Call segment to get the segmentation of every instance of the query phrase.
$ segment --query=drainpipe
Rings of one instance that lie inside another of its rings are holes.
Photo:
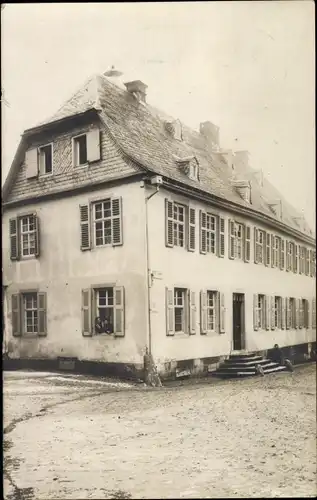
[[[146,257],[147,279],[147,297],[148,319],[148,354],[151,355],[152,351],[151,325],[151,287],[152,281],[150,265],[149,243],[148,220],[148,201],[155,195],[159,192],[159,185],[157,185],[155,191],[148,196],[145,197],[145,209],[146,241]]]

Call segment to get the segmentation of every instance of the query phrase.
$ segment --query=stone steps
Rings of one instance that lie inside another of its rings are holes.
[[[286,367],[278,364],[269,359],[266,359],[260,356],[250,353],[240,352],[242,353],[234,353],[229,356],[229,358],[222,362],[216,371],[212,372],[213,376],[228,378],[232,378],[252,376],[258,376],[259,374],[258,370],[261,369],[263,375],[278,372],[285,371]]]

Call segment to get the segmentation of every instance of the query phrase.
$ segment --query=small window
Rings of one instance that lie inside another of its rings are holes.
[[[296,327],[296,302],[295,298],[291,297],[289,300],[289,326],[291,329],[295,329]]]
[[[264,329],[265,327],[265,295],[260,294],[258,295],[257,314],[257,325],[258,329]]]
[[[217,292],[215,291],[207,291],[207,330],[210,331],[216,331],[217,327],[216,321],[217,315]]]
[[[36,224],[34,215],[25,216],[20,218],[19,223],[20,221],[20,233],[21,255],[22,257],[26,257],[35,255],[36,251]]]
[[[52,152],[52,146],[51,144],[39,148],[39,171],[41,175],[45,175],[52,174],[53,169]]]
[[[185,207],[174,202],[173,207],[173,234],[174,246],[178,246],[183,247],[185,246]]]
[[[274,299],[274,328],[279,329],[283,328],[282,327],[282,298],[278,296],[277,295]]]
[[[186,289],[176,288],[174,290],[174,329],[176,333],[181,333],[180,332],[184,333],[186,330]]]
[[[265,235],[264,231],[260,230],[257,230],[256,233],[255,252],[256,250],[256,262],[262,264],[264,263],[265,245]]]
[[[110,334],[114,332],[114,292],[113,288],[100,288],[95,291],[95,302],[96,306],[95,315],[95,333],[106,333]]]
[[[86,134],[73,138],[74,156],[74,164],[75,166],[79,166],[86,165],[87,163],[87,138]]]

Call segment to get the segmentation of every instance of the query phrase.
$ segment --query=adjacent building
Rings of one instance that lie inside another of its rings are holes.
[[[146,101],[146,85],[138,80],[124,83],[117,71],[91,77],[48,121],[24,132],[3,189],[3,294],[6,355],[12,360],[56,360],[69,357],[83,363],[102,363],[104,369],[124,367],[142,374],[144,353],[150,352],[162,377],[174,376],[185,369],[195,374],[213,370],[219,361],[234,351],[266,352],[276,343],[288,350],[294,359],[308,358],[316,345],[316,315],[315,282],[316,264],[315,239],[305,220],[259,172],[250,166],[248,152],[224,150],[219,145],[219,128],[210,122],[201,123],[199,131],[192,130],[179,121],[150,106]]]

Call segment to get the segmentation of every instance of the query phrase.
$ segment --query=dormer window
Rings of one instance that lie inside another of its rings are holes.
[[[50,144],[38,148],[39,170],[40,175],[48,175],[53,173],[52,149],[52,144]]]
[[[87,136],[86,134],[73,138],[73,146],[74,162],[74,166],[82,166],[87,164]]]

